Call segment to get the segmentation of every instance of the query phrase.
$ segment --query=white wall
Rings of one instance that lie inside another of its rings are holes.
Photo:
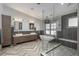
[[[3,6],[3,13],[1,13],[5,15],[9,15],[13,18],[23,19],[22,20],[23,26],[22,27],[22,31],[29,31],[29,22],[32,21],[33,21],[37,30],[43,30],[43,28],[42,24],[43,24],[42,20],[38,20],[38,19],[32,17],[20,12],[6,6]]]

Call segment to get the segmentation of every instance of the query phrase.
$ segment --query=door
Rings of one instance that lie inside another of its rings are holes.
[[[3,36],[2,34],[3,37],[2,42],[2,46],[6,46],[11,44],[11,16],[3,15],[2,16],[2,32]]]

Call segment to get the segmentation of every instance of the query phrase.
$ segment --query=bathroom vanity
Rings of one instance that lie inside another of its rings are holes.
[[[37,34],[16,34],[18,35],[13,35],[13,44],[16,45],[18,43],[27,42],[28,41],[32,41],[37,39]]]

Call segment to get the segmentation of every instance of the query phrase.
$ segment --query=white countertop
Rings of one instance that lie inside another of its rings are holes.
[[[13,35],[13,37],[18,37],[22,36],[33,35],[38,35],[36,34],[15,34],[17,35]]]

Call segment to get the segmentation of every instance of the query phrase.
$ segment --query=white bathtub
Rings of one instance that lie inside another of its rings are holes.
[[[40,35],[41,40],[49,40],[49,41],[54,39],[54,37],[52,36],[44,35]]]

